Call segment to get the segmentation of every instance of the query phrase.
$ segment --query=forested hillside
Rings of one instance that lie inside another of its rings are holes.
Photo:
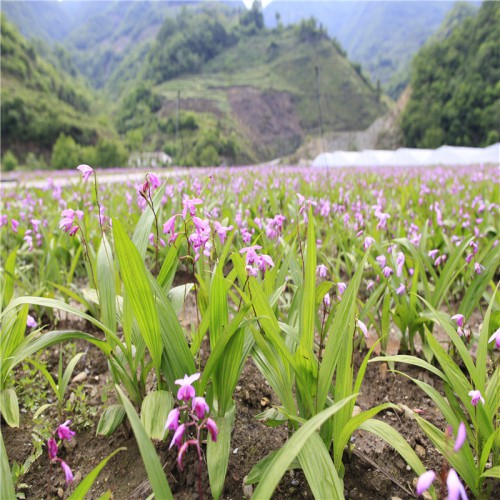
[[[477,15],[473,18],[468,18],[441,41],[437,40],[423,47],[413,61],[411,86],[412,94],[402,118],[402,127],[407,146],[414,147],[434,148],[443,144],[473,146],[483,146],[500,141],[500,3],[487,1],[483,3]]]

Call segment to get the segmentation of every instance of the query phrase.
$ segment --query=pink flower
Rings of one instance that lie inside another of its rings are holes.
[[[67,464],[67,463],[60,459],[58,459],[65,474],[65,478],[67,483],[69,483],[73,482],[74,478],[73,474],[70,467]]]
[[[17,233],[18,231],[19,221],[18,221],[15,219],[11,219],[12,232]]]
[[[245,253],[246,255],[246,264],[251,266],[254,262],[258,261],[258,256],[256,252],[256,250],[260,250],[262,247],[258,245],[252,245],[254,246],[246,247],[240,249],[239,253]]]
[[[206,413],[210,412],[209,411],[209,407],[203,397],[194,397],[192,403],[192,409],[199,419],[203,419]]]
[[[58,446],[56,440],[53,438],[49,438],[47,442],[49,457],[51,461],[57,457],[58,450]]]
[[[94,173],[94,171],[91,166],[84,164],[82,164],[77,167],[77,168],[82,174],[83,181],[86,182],[92,173]]]
[[[376,260],[380,267],[384,268],[386,265],[386,257],[383,255],[379,255],[381,256],[376,257]]]
[[[402,282],[396,290],[396,294],[399,295],[401,295],[405,293],[406,289],[404,282],[403,284]]]
[[[321,264],[317,266],[316,271],[316,275],[322,278],[325,278],[327,275],[327,267],[323,264]]]
[[[400,277],[401,276],[405,261],[405,257],[403,253],[401,252],[399,252],[396,257],[396,261],[397,267],[396,276]]]
[[[369,236],[365,238],[364,243],[364,249],[365,251],[369,249],[372,245],[373,244],[375,243],[375,239]]]
[[[455,470],[451,468],[448,473],[447,479],[446,484],[447,482],[448,494],[448,500],[467,500],[467,495],[464,487],[460,481],[459,477]]]
[[[428,256],[432,259],[435,259],[437,255],[439,252],[439,250],[438,249],[434,249],[428,252]]]
[[[368,331],[366,326],[362,321],[358,320],[357,321],[357,325],[363,334],[366,340],[367,339],[369,338]]]
[[[484,398],[482,396],[480,391],[478,390],[473,390],[468,393],[468,394],[471,398],[471,403],[474,407],[475,406],[479,403],[477,402],[481,401],[483,405],[485,402]]]
[[[191,384],[200,378],[200,373],[196,373],[190,376],[185,375],[183,379],[179,379],[175,381],[175,384],[180,385],[177,395],[178,400],[188,401],[195,396],[195,390]]]
[[[69,428],[69,424],[71,423],[71,420],[67,420],[67,421],[60,425],[57,429],[57,433],[59,437],[60,438],[58,439],[71,441],[72,438],[76,433]]]
[[[219,432],[216,424],[215,421],[210,418],[208,418],[206,422],[206,425],[209,432],[211,436],[212,441],[216,442],[217,441],[217,437]]]
[[[430,487],[436,476],[435,472],[431,470],[424,472],[420,477],[419,477],[417,482],[416,491],[417,495],[421,495],[430,488]]]
[[[461,314],[457,314],[453,316],[452,315],[451,319],[456,321],[458,327],[463,328],[464,324],[464,316]]]
[[[463,445],[466,439],[466,428],[464,423],[460,422],[457,433],[457,437],[454,446],[453,451],[458,452]]]
[[[170,445],[169,448],[170,450],[175,444],[175,446],[180,447],[182,442],[184,431],[185,433],[185,424],[181,424],[176,430],[173,437]]]
[[[178,408],[174,408],[168,414],[164,430],[177,430],[179,423],[180,412]]]
[[[216,222],[215,220],[214,225],[215,230],[219,237],[222,244],[224,244],[225,240],[227,236],[227,233],[233,229],[233,226],[231,225],[227,227],[223,226],[217,221]]]
[[[159,179],[154,173],[149,173],[148,172],[147,177],[153,190],[157,188],[161,185],[161,181]]]
[[[485,267],[477,262],[475,262],[474,265],[474,269],[477,274],[481,274],[482,271],[485,270]]]
[[[347,287],[347,286],[344,282],[340,282],[338,283],[337,284],[338,292],[339,296],[342,296],[345,291]]]
[[[171,233],[172,235],[174,234],[175,224],[175,220],[177,216],[178,215],[175,215],[171,217],[164,223],[163,228],[163,233]]]
[[[177,460],[178,466],[181,471],[183,470],[183,465],[182,461],[184,456],[187,451],[188,448],[191,443],[191,441],[186,441],[188,442],[183,443],[181,447],[179,448]]]
[[[188,198],[185,194],[183,201],[183,206],[184,204],[182,215],[185,220],[188,210],[190,214],[193,217],[196,213],[196,205],[202,204],[203,202],[204,201],[198,198]]]
[[[488,341],[488,343],[492,342],[494,339],[495,341],[496,348],[500,349],[500,328],[499,328],[492,334]]]
[[[27,327],[31,328],[35,328],[37,325],[37,323],[34,318],[30,315],[28,315],[27,318]]]

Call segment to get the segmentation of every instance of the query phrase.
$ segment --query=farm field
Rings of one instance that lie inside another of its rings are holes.
[[[281,167],[193,169],[141,171],[119,170],[95,171],[85,164],[73,171],[18,177],[1,188],[1,284],[0,400],[2,416],[1,498],[149,498],[331,498],[500,498],[500,366],[500,297],[498,293],[500,209],[498,168],[481,166],[449,168],[321,169]]]

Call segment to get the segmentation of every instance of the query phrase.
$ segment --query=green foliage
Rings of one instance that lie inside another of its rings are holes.
[[[61,134],[54,145],[52,154],[52,158],[51,162],[54,169],[66,169],[75,168],[79,164],[80,148],[72,137]]]
[[[15,170],[18,166],[18,161],[16,157],[12,151],[7,151],[3,156],[1,163],[1,170],[7,172]]]
[[[111,139],[100,138],[95,148],[94,164],[99,167],[116,167],[125,166],[128,158],[128,154],[124,146],[120,141]]]
[[[484,2],[475,18],[468,18],[459,26],[452,31],[446,39],[432,43],[422,48],[413,61],[412,74],[412,94],[402,117],[402,128],[407,145],[413,147],[434,148],[443,144],[470,146],[487,146],[499,137],[498,113],[500,108],[500,58],[498,54],[498,41],[500,37],[500,5],[496,2]]]

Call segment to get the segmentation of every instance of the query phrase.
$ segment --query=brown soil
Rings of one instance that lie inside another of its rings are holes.
[[[245,478],[253,466],[270,452],[281,447],[287,439],[286,427],[270,428],[255,419],[255,415],[274,404],[279,404],[269,386],[251,360],[248,360],[235,392],[236,420],[232,437],[230,459],[223,497],[228,500],[245,498],[252,491],[252,487],[244,487]],[[146,499],[151,492],[147,482],[147,477],[133,434],[124,425],[110,437],[94,436],[99,414],[92,429],[78,434],[59,454],[72,467],[75,474],[75,484],[84,477],[106,456],[119,447],[127,448],[112,459],[100,474],[89,496],[94,499],[109,490],[115,499]],[[381,440],[365,432],[359,431],[354,435],[355,451],[351,457],[345,456],[345,497],[355,499],[409,498],[413,496],[415,475],[395,451]],[[384,363],[370,363],[368,368],[357,404],[363,410],[387,401],[422,411],[424,416],[442,429],[446,424],[430,399],[405,377],[388,372]],[[21,481],[29,486],[24,491],[28,499],[67,497],[73,488],[65,489],[64,476],[58,466],[50,466],[45,450]],[[167,442],[155,444],[175,498],[184,500],[197,498],[197,463],[193,454],[186,456],[184,472],[180,472],[175,465],[175,452],[168,450]],[[429,468],[440,469],[441,457],[420,430],[418,424],[404,413],[391,410],[381,413],[379,417],[401,432]],[[101,394],[109,381],[106,360],[97,348],[81,343],[78,351],[88,350],[85,360],[86,383],[85,388],[90,398],[89,404],[102,408]],[[30,415],[24,414],[20,428],[12,429],[4,425],[2,431],[10,461],[23,462],[30,453],[33,423]],[[302,473],[286,473],[272,497],[280,500],[295,498],[310,499],[312,495]],[[413,377],[424,379],[439,388],[437,381],[410,367],[398,367]],[[44,355],[50,369],[57,364],[58,354],[56,347]],[[203,471],[204,498],[211,498],[207,474]],[[359,366],[363,355],[356,353],[355,366]],[[76,323],[75,328],[85,329],[85,325]],[[57,421],[55,414],[50,414],[55,426]],[[112,392],[108,404],[115,403]]]

